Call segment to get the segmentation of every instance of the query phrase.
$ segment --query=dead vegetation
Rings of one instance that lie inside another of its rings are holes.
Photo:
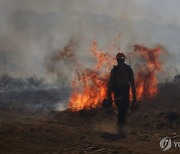
[[[118,138],[114,133],[116,130],[116,118],[117,114],[116,109],[107,109],[99,108],[91,110],[82,110],[77,112],[73,112],[69,110],[61,111],[55,111],[56,105],[66,98],[69,98],[71,92],[59,79],[58,84],[52,85],[46,85],[46,82],[36,77],[32,77],[29,83],[32,83],[32,87],[27,86],[28,80],[21,78],[13,78],[5,74],[0,83],[5,84],[1,87],[0,100],[0,153],[81,153],[158,153],[161,151],[159,145],[160,139],[167,136],[171,137],[174,141],[178,141],[180,139],[179,135],[180,121],[180,85],[175,82],[170,82],[158,85],[158,94],[155,99],[151,100],[146,99],[142,102],[139,110],[133,114],[129,111],[127,119],[127,124],[131,131],[129,135],[125,138]],[[178,148],[171,148],[170,152],[178,153]],[[36,80],[38,87],[35,86]]]

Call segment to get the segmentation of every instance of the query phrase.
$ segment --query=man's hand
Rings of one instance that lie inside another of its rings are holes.
[[[107,100],[111,102],[112,102],[112,97],[110,96],[109,95]]]
[[[136,110],[137,112],[137,108],[138,109],[140,105],[139,106],[139,102],[136,101],[136,102],[133,101],[130,107],[131,112],[134,113]]]
[[[104,108],[108,108],[112,107],[112,100],[107,99],[109,100],[105,99],[104,99],[102,104]]]
[[[137,100],[136,95],[133,95],[133,103],[137,103]]]
[[[112,107],[113,102],[112,97],[108,97],[108,101],[107,99],[109,106],[110,107]]]

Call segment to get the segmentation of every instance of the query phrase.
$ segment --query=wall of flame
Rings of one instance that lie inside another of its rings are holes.
[[[77,111],[85,109],[89,109],[96,108],[102,106],[102,101],[106,98],[107,90],[107,85],[111,69],[116,62],[114,56],[111,54],[98,49],[98,45],[96,41],[92,41],[90,50],[92,58],[94,59],[95,63],[93,68],[85,68],[81,65],[76,57],[74,52],[69,48],[71,47],[66,47],[64,50],[60,51],[59,56],[69,59],[74,64],[76,74],[75,78],[72,82],[72,87],[73,91],[69,101],[69,108],[73,111]],[[157,74],[162,70],[162,64],[160,60],[160,56],[163,52],[163,48],[161,46],[157,46],[154,48],[148,48],[141,45],[134,45],[134,50],[128,54],[134,59],[137,59],[136,64],[133,68],[135,73],[135,77],[137,96],[138,100],[142,100],[146,98],[153,99],[156,95],[158,91],[157,86],[158,82],[157,78]]]

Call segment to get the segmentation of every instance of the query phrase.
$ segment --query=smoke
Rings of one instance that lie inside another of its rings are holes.
[[[68,43],[71,38],[78,41],[78,48],[76,48],[76,54],[86,63],[89,56],[88,52],[91,40],[96,40],[101,47],[105,48],[112,42],[126,53],[130,51],[135,43],[150,47],[155,45],[160,44],[169,51],[169,57],[167,61],[166,71],[173,76],[176,72],[172,71],[176,66],[179,71],[180,67],[179,41],[180,39],[180,23],[177,11],[179,12],[178,3],[180,2],[175,0],[170,2],[167,0],[152,1],[140,0],[131,1],[115,0],[110,1],[108,0],[79,0],[75,1],[71,0],[30,0],[32,1],[24,0],[0,0],[0,67],[2,71],[10,72],[13,74],[23,76],[23,75],[34,74],[41,76],[46,76],[46,78],[51,78],[47,64],[49,63],[48,56],[55,53],[57,49],[63,49]],[[54,64],[50,64],[51,68],[54,69],[56,75],[67,65],[62,63],[57,68]],[[114,53],[118,51],[113,51]]]
[[[56,110],[58,111],[62,111],[67,109],[68,108],[67,104],[68,100],[62,100],[64,101],[60,101],[57,103]]]
[[[70,39],[67,45],[62,49],[58,49],[54,52],[46,56],[45,65],[46,69],[48,74],[54,75],[59,79],[63,79],[63,78],[67,80],[73,78],[72,75],[76,72],[78,75],[79,73],[80,66],[78,60],[76,56],[76,52],[78,48],[78,44],[75,40],[71,39]]]

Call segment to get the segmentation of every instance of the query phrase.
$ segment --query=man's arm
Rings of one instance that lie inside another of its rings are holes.
[[[114,78],[114,67],[111,71],[109,79],[108,84],[107,94],[108,100],[112,100],[111,95],[113,86]]]
[[[132,68],[129,68],[130,74],[130,83],[133,95],[133,102],[136,102],[137,101],[136,92],[135,82],[134,78],[134,74]]]

